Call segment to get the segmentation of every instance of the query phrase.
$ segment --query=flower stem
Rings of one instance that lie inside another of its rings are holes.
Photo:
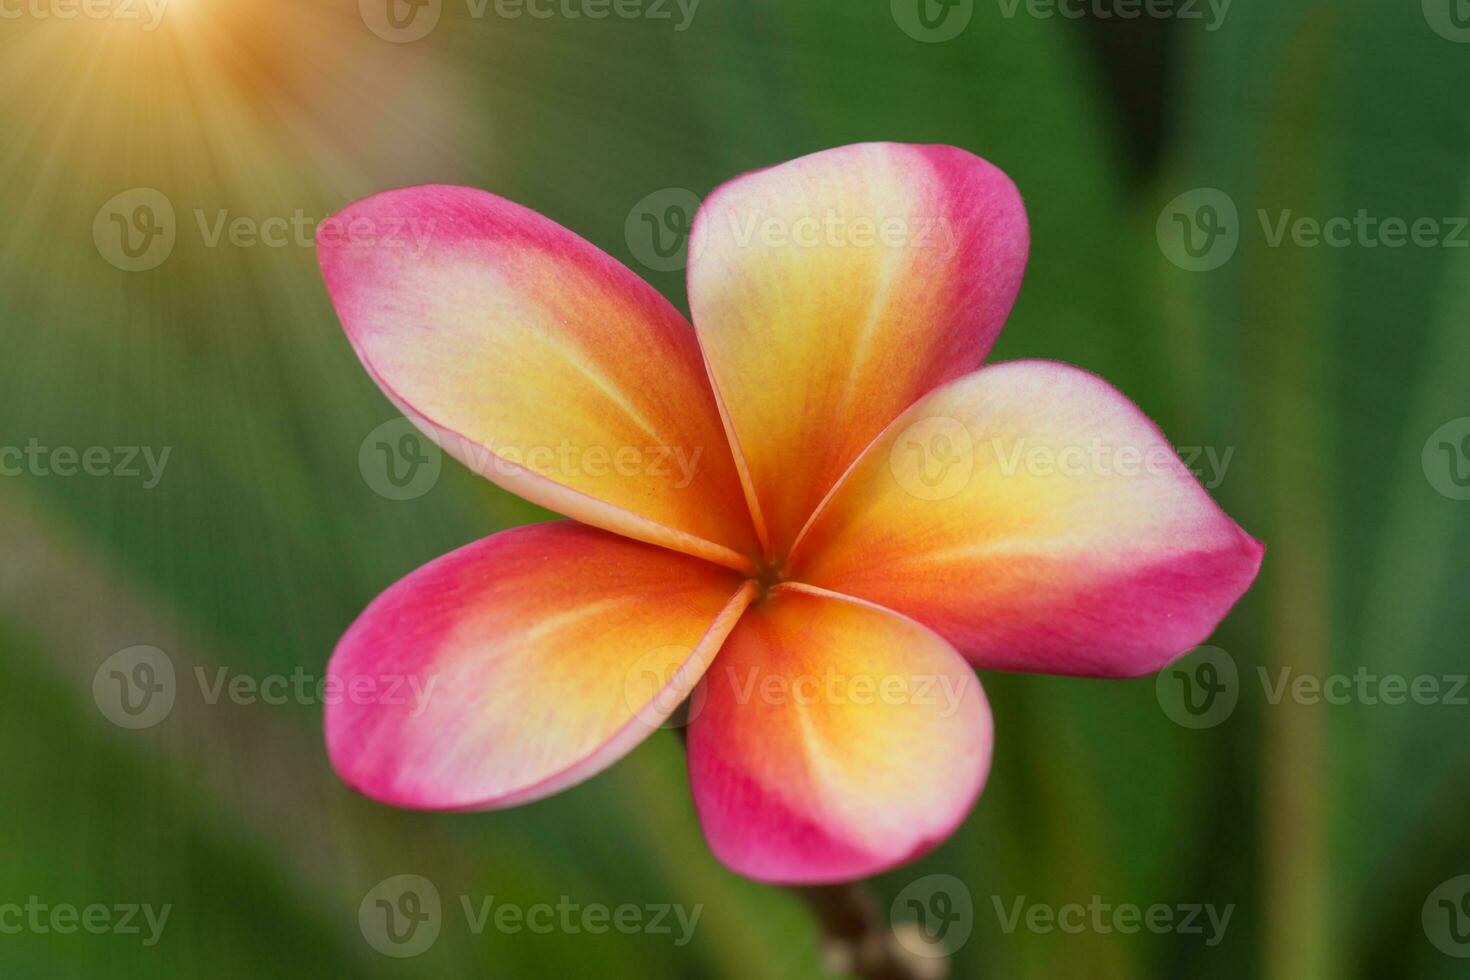
[[[941,980],[949,975],[948,959],[916,955],[903,945],[882,916],[879,901],[870,887],[860,881],[841,884],[792,888],[814,912],[822,930],[824,962],[830,972],[855,976],[867,980]]]

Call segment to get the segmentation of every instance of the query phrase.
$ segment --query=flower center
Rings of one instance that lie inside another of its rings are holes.
[[[758,601],[768,598],[771,589],[785,580],[784,570],[781,562],[770,562],[762,561],[757,564],[756,573],[752,576],[760,588],[760,595]]]

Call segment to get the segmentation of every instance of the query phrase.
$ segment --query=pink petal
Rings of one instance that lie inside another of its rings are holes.
[[[509,530],[469,545],[420,568],[379,596],[344,635],[331,660],[326,715],[327,746],[334,766],[346,783],[380,801],[414,809],[498,808],[537,799],[592,776],[622,756],[662,722],[691,690],[755,590],[738,576],[710,563],[565,521]]]
[[[488,478],[523,497],[589,524],[743,569],[757,550],[749,515],[695,336],[686,321],[657,292],[605,253],[540,215],[485,192],[463,187],[427,186],[386,192],[356,203],[325,224],[318,236],[318,255],[329,292],[355,350],[386,395],[448,452]]]
[[[687,281],[695,325],[735,443],[741,453],[772,557],[780,558],[806,519],[845,469],[892,418],[934,387],[977,368],[994,342],[1019,289],[1030,242],[1021,198],[1007,175],[980,158],[954,147],[866,143],[829,150],[738,178],[714,191],[696,217]]]
[[[793,555],[790,577],[881,604],[930,625],[981,668],[1114,677],[1150,674],[1206,639],[1256,576],[1264,550],[1214,503],[1151,420],[1105,381],[1069,365],[1032,361],[990,366],[938,390],[905,412],[865,453],[815,518]]]
[[[992,741],[991,715],[978,679],[948,644],[920,625],[870,605],[787,585],[745,613],[704,679],[702,709],[692,718],[689,734],[689,770],[698,814],[714,853],[733,870],[759,880],[788,883],[830,882],[867,876],[918,857],[953,832],[976,800],[988,770]]]

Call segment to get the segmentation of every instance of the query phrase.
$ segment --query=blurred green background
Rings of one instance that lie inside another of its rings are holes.
[[[1470,5],[1461,0],[1242,0],[1147,7],[1105,0],[1080,20],[1019,0],[910,0],[703,0],[695,9],[645,2],[638,17],[517,16],[460,0],[397,9],[399,18],[438,17],[425,37],[408,41],[371,0],[171,0],[154,27],[122,15],[64,18],[65,0],[6,4],[0,38],[0,446],[170,448],[162,477],[0,476],[0,903],[171,905],[160,942],[120,933],[0,932],[3,976],[469,976],[808,977],[822,975],[818,934],[800,900],[727,873],[706,850],[691,807],[678,739],[664,731],[590,783],[526,808],[472,816],[399,813],[352,795],[326,765],[317,703],[206,703],[194,676],[320,675],[338,635],[379,590],[432,557],[498,529],[547,516],[448,462],[433,489],[411,500],[387,500],[358,466],[365,439],[394,415],[344,341],[318,276],[308,228],[357,196],[430,180],[480,185],[545,213],[622,259],[686,310],[682,272],[644,266],[629,214],[670,187],[702,195],[738,172],[867,138],[955,144],[988,157],[1015,177],[1030,210],[1034,248],[1024,289],[994,358],[1057,357],[1103,374],[1155,417],[1175,444],[1234,451],[1213,495],[1269,549],[1261,579],[1211,640],[1238,668],[1235,709],[1205,728],[1175,723],[1165,681],[1107,682],[987,675],[998,747],[987,792],[961,831],[925,860],[876,881],[884,905],[931,873],[959,877],[974,909],[953,973],[964,977],[1464,977],[1470,969],[1470,848],[1470,707],[1452,697],[1395,706],[1357,693],[1339,705],[1271,694],[1280,675],[1435,677],[1445,695],[1469,669],[1470,506],[1456,483],[1470,464],[1470,184]],[[517,904],[702,904],[692,942],[656,934],[471,932],[459,911],[458,895]],[[997,906],[1094,902],[1233,907],[1223,937],[1180,931],[1006,929]],[[366,942],[357,909],[374,884],[399,873],[428,877],[446,903],[441,935],[421,956],[391,959]],[[109,722],[92,685],[103,660],[137,644],[165,650],[179,674],[178,703],[159,725],[132,731]],[[173,246],[152,269],[107,245],[110,200],[137,187],[159,192],[173,211]],[[1274,234],[1285,213],[1321,221],[1360,213],[1437,230],[1398,246],[1358,227],[1337,245]],[[221,220],[308,227],[267,242],[212,234]]]

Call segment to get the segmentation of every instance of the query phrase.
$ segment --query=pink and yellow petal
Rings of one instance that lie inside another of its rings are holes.
[[[1029,246],[1027,222],[1018,192],[1004,173],[984,160],[954,147],[866,143],[829,150],[738,178],[715,190],[696,216],[687,281],[693,318],[772,557],[779,557],[837,478],[888,422],[929,390],[978,366],[992,345],[1017,295]]]
[[[428,186],[386,192],[356,203],[337,215],[318,238],[318,253],[327,287],[355,351],[388,397],[448,452],[488,478],[523,497],[589,524],[742,568],[756,549],[749,516],[695,335],[681,315],[651,287],[597,248],[546,218],[494,195],[466,187]]]
[[[767,600],[747,610],[704,679],[689,728],[689,768],[694,799],[704,832],[716,856],[734,871],[759,880],[786,883],[820,883],[864,877],[916,858],[950,835],[967,814],[986,779],[992,747],[991,716],[977,677],[946,642],[922,626],[870,605],[789,585],[776,588]]]
[[[626,753],[667,717],[695,685],[754,593],[754,586],[715,564],[568,522],[557,522],[510,530],[468,545],[419,569],[380,595],[344,635],[330,661],[326,737],[330,760],[345,782],[376,800],[417,809],[466,809],[508,806],[541,798],[596,774]]]
[[[791,577],[893,608],[932,627],[981,668],[1111,677],[1150,674],[1205,640],[1256,576],[1264,550],[1215,504],[1154,424],[1134,405],[1101,379],[1066,364],[1015,362],[988,367],[938,390],[908,410],[871,446],[816,516],[794,553]]]

